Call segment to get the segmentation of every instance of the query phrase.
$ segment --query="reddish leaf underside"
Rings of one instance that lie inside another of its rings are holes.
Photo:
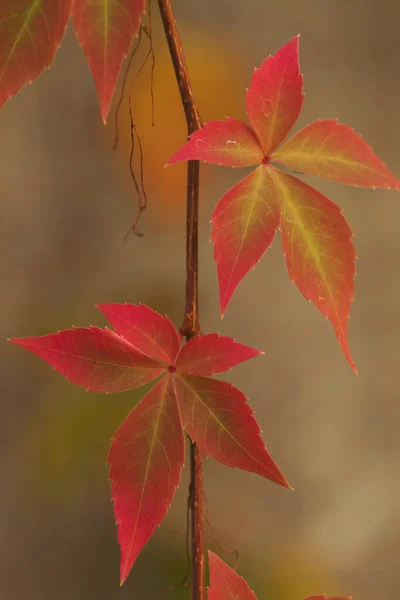
[[[264,155],[268,156],[285,138],[290,131],[299,116],[303,103],[303,78],[300,71],[298,52],[299,38],[298,35],[282,47],[275,55],[269,57],[264,61],[259,69],[255,69],[251,80],[251,84],[246,96],[246,106],[249,119],[259,139],[264,151]]]
[[[213,121],[205,123],[203,128],[191,134],[188,142],[169,160],[168,164],[189,160],[201,160],[205,162],[217,164],[222,166],[239,167],[258,165],[263,160],[263,151],[257,138],[252,129],[245,124],[235,119],[227,118],[226,121]]]
[[[54,334],[30,338],[12,339],[11,342],[20,346],[40,357],[70,381],[91,391],[110,393],[123,391],[139,387],[153,380],[163,373],[165,369],[152,359],[137,352],[134,347],[111,330],[94,327],[67,330]]]
[[[172,389],[169,374],[152,388],[128,416],[117,431],[113,441],[108,459],[115,516],[118,527],[118,537],[121,553],[121,562],[120,569],[121,583],[126,579],[140,551],[163,520],[172,501],[175,490],[180,481],[181,469],[184,463],[184,437],[175,395]]]
[[[241,577],[219,557],[211,551],[208,551],[210,574],[210,586],[208,590],[208,600],[257,600],[255,594],[251,590],[246,581]]]
[[[17,93],[26,83],[30,83],[40,75],[44,69],[50,65],[61,42],[71,10],[71,0],[1,0],[0,5],[0,108],[8,98]]]
[[[174,363],[180,347],[181,341],[181,337],[178,333],[168,317],[161,315],[146,305],[141,304],[137,305],[129,304],[101,304],[97,306],[113,326],[116,332],[127,340],[139,351],[147,355],[168,365]]]
[[[279,202],[274,181],[268,168],[264,164],[260,166],[226,193],[217,205],[211,218],[212,224],[211,239],[214,243],[214,259],[217,265],[220,294],[220,307],[222,316],[236,288],[244,276],[255,266],[272,243],[280,221]]]
[[[274,482],[286,487],[290,487],[285,478],[269,454],[261,437],[259,427],[253,416],[253,411],[246,402],[246,398],[243,393],[228,383],[210,378],[174,374],[174,385],[181,413],[183,424],[189,435],[197,444],[201,451],[228,466],[256,473]]]
[[[100,102],[101,111],[104,122],[106,122],[117,79],[124,59],[128,53],[134,37],[138,34],[141,15],[145,10],[145,0],[88,0],[74,0],[72,12],[75,28],[79,42],[85,54],[94,78]]]
[[[347,337],[347,325],[350,312],[350,305],[354,296],[355,252],[351,239],[352,233],[338,206],[314,189],[296,178],[272,168],[271,172],[276,182],[281,205],[281,229],[284,254],[290,277],[305,297],[312,302],[332,324],[335,330],[341,347],[350,365],[356,371],[355,365],[351,357]]]
[[[215,333],[195,337],[190,340],[184,345],[179,354],[176,364],[177,371],[184,374],[208,376],[230,370],[233,367],[240,363],[251,359],[263,353],[255,349],[237,342],[233,338],[220,336]]]
[[[368,144],[351,128],[332,119],[316,120],[289,139],[275,152],[271,158],[295,170],[347,184],[366,187],[400,189],[400,181],[390,172]]]

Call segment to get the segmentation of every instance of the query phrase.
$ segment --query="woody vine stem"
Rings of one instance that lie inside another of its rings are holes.
[[[186,288],[185,315],[181,330],[187,341],[200,333],[200,328],[198,308],[198,213],[199,191],[199,161],[189,161],[187,175],[187,206],[186,229]],[[204,560],[203,477],[202,456],[195,443],[190,440],[190,481],[189,504],[191,523],[192,600],[205,600],[204,573]],[[193,94],[180,37],[170,0],[158,0],[162,20],[186,118],[189,135],[203,126]]]

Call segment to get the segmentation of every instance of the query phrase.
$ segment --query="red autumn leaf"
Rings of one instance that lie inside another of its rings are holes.
[[[263,62],[262,66],[254,72],[246,98],[248,116],[263,155],[257,168],[222,197],[213,212],[211,239],[214,244],[214,256],[218,272],[221,314],[223,315],[236,288],[245,275],[254,267],[272,243],[277,227],[282,229],[284,250],[290,276],[302,292],[332,323],[348,362],[356,370],[348,347],[347,324],[353,292],[355,267],[355,253],[350,238],[352,234],[338,207],[314,189],[287,175],[275,167],[275,161],[295,170],[358,186],[400,189],[400,182],[385,166],[361,137],[350,128],[333,120],[316,121],[289,139],[285,141],[301,110],[303,101],[302,84],[298,59],[298,36]],[[197,159],[227,165],[240,164],[221,160],[221,149],[226,150],[227,139],[217,135],[215,122],[210,122],[192,136],[170,161]],[[244,123],[238,124],[235,133],[235,121],[231,120],[229,130],[229,147],[234,146],[235,140],[240,150],[240,159],[259,156],[255,151],[256,143]],[[196,147],[197,139],[207,141],[207,156]],[[247,136],[251,141],[246,149]],[[247,133],[243,136],[244,126]]]
[[[241,167],[257,165],[261,162],[264,154],[257,137],[248,125],[228,117],[226,121],[213,121],[206,123],[203,128],[191,134],[188,142],[169,160],[168,165],[184,160],[201,160],[205,162],[234,167]]]
[[[248,346],[238,343],[233,339],[229,337],[223,337],[218,334],[213,333],[194,337],[184,345],[179,354],[176,364],[176,368],[178,372],[191,375],[207,376],[227,371],[238,364],[262,354],[262,352]]]
[[[251,590],[246,581],[241,577],[219,557],[212,552],[208,550],[210,575],[210,586],[208,589],[208,600],[257,600],[255,594]],[[352,600],[351,597],[328,597],[324,594],[306,598],[305,600]]]
[[[250,269],[256,265],[274,240],[275,234],[280,222],[280,205],[274,182],[268,169],[260,166],[226,193],[216,206],[211,218],[212,224],[211,239],[214,243],[214,259],[217,265],[220,293],[220,309],[222,316],[237,286]]]
[[[324,316],[329,319],[335,330],[341,347],[352,368],[356,370],[347,342],[347,326],[350,310],[350,305],[354,295],[355,253],[351,239],[352,233],[338,206],[316,190],[296,178],[282,172],[275,171],[274,173],[281,204],[281,229],[284,254],[290,278],[295,283],[306,299],[311,300]]]
[[[261,437],[259,427],[253,416],[253,411],[246,402],[246,398],[243,393],[228,383],[204,377],[183,375],[174,375],[174,384],[184,426],[190,436],[197,444],[201,451],[228,466],[256,473],[274,482],[286,487],[290,487],[285,478],[269,454]]]
[[[208,551],[210,575],[210,586],[208,590],[208,600],[257,600],[255,594],[251,590],[245,580],[241,577],[219,557],[211,551]]]
[[[376,188],[400,189],[400,181],[388,170],[384,164],[375,154],[370,146],[351,128],[332,119],[318,120],[307,126],[285,142],[273,155],[274,160],[295,170],[351,185]]]
[[[136,349],[145,354],[168,365],[174,363],[180,347],[181,341],[181,337],[174,326],[168,318],[161,315],[146,305],[141,304],[137,305],[129,304],[101,304],[97,306],[106,317],[119,335],[123,337],[133,345]]]
[[[103,304],[98,306],[116,329],[78,328],[44,336],[9,340],[39,356],[71,381],[93,391],[114,392],[132,389],[163,376],[130,414],[118,430],[113,441],[108,461],[111,467],[112,493],[121,551],[121,581],[125,580],[137,556],[165,515],[179,481],[183,460],[183,427],[198,442],[200,449],[226,465],[257,473],[283,486],[289,485],[268,453],[260,436],[260,430],[242,393],[227,383],[196,375],[220,372],[259,355],[259,351],[217,334],[209,334],[194,338],[180,349],[181,338],[171,321],[144,305],[116,304]]]
[[[30,338],[12,339],[10,341],[39,356],[70,381],[91,391],[110,393],[123,391],[139,387],[155,379],[164,372],[165,368],[152,359],[140,353],[130,344],[111,330],[94,327],[67,330],[54,334]]]
[[[17,93],[26,83],[30,83],[40,75],[45,68],[50,66],[59,47],[70,15],[72,0],[43,0],[39,2],[35,0],[1,0],[0,5],[0,108],[8,98]]]
[[[250,89],[246,92],[246,106],[249,119],[263,148],[265,157],[271,154],[285,138],[293,127],[301,111],[303,103],[303,78],[300,71],[298,52],[299,36],[296,36],[282,47],[275,55],[269,57],[264,61],[259,69],[255,69],[251,81]]]
[[[97,0],[93,2],[89,0],[74,0],[72,12],[76,33],[80,44],[85,54],[94,78],[100,102],[101,111],[104,122],[106,122],[117,79],[124,59],[128,53],[134,37],[138,34],[141,15],[145,10],[145,0]]]
[[[115,516],[118,528],[118,537],[121,554],[120,575],[122,584],[127,577],[136,559],[143,547],[163,520],[172,501],[176,487],[179,483],[181,471],[184,463],[184,437],[178,409],[169,376],[166,376],[150,390],[128,416],[115,434],[108,459],[112,484],[112,494]]]

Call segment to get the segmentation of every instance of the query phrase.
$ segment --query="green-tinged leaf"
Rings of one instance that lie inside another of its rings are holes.
[[[343,216],[339,207],[312,187],[289,175],[271,168],[271,173],[276,181],[281,207],[281,228],[284,254],[290,277],[307,300],[313,302],[323,315],[332,323],[343,351],[352,368],[357,371],[349,350],[347,336],[347,326],[350,310],[350,305],[354,295],[355,253],[351,239],[353,235],[349,226]]]
[[[275,184],[269,169],[266,165],[261,165],[225,194],[218,203],[211,217],[212,225],[211,239],[214,243],[214,259],[217,265],[220,294],[220,308],[223,315],[236,288],[244,276],[255,266],[272,243],[279,223],[280,216],[278,199]]]
[[[0,108],[8,98],[17,93],[26,83],[30,83],[38,77],[46,67],[52,63],[56,52],[60,45],[70,14],[72,0],[1,0],[0,5]]]
[[[175,490],[179,482],[184,459],[184,438],[179,412],[169,376],[166,376],[152,388],[128,416],[117,431],[113,441],[108,459],[112,484],[112,494],[115,516],[118,527],[118,538],[121,551],[121,562],[120,567],[121,583],[126,579],[136,559],[143,547],[163,520],[172,501]]]
[[[295,170],[352,185],[374,188],[378,187],[383,188],[400,189],[400,181],[390,172],[368,144],[351,127],[339,123],[335,120],[327,119],[313,122],[288,140],[271,156],[271,160],[277,161]]]

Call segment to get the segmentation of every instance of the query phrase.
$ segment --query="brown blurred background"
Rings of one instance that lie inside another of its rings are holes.
[[[0,600],[104,600],[188,598],[187,591],[179,585],[185,571],[185,509],[188,469],[166,520],[140,556],[127,583],[119,589],[119,556],[105,463],[110,437],[139,396],[132,392],[108,397],[83,392],[56,374],[36,358],[5,342],[5,337],[43,334],[74,325],[105,324],[94,304],[107,301],[148,303],[181,325],[184,288],[185,165],[162,168],[186,137],[184,120],[154,1],[155,56],[155,128],[151,127],[149,67],[135,87],[133,109],[145,152],[145,181],[150,204],[141,223],[145,238],[123,238],[133,220],[136,203],[128,168],[130,143],[127,99],[121,108],[121,147],[113,154],[113,114],[107,127],[102,125],[94,85],[70,27],[52,69],[6,104],[0,114],[1,250],[1,388]],[[200,254],[201,323],[204,331],[218,331],[265,350],[266,355],[226,376],[249,396],[270,451],[297,492],[289,492],[248,473],[230,471],[210,460],[205,464],[208,512],[221,544],[240,550],[240,569],[262,600],[299,600],[313,593],[352,594],[355,600],[393,599],[399,594],[400,530],[400,409],[398,398],[400,303],[400,196],[394,192],[359,190],[314,179],[315,186],[341,205],[356,235],[357,266],[356,293],[350,324],[350,346],[361,375],[356,378],[341,353],[332,328],[289,282],[278,239],[254,272],[240,285],[222,323],[219,318],[217,282],[209,236],[208,219],[218,198],[246,172],[208,166],[202,167]],[[245,117],[245,92],[254,66],[300,31],[300,53],[306,96],[298,128],[319,117],[336,117],[358,130],[399,177],[400,167],[399,131],[400,127],[400,3],[394,0],[310,1],[175,0],[176,11],[202,118]],[[207,545],[215,550],[208,528]]]

